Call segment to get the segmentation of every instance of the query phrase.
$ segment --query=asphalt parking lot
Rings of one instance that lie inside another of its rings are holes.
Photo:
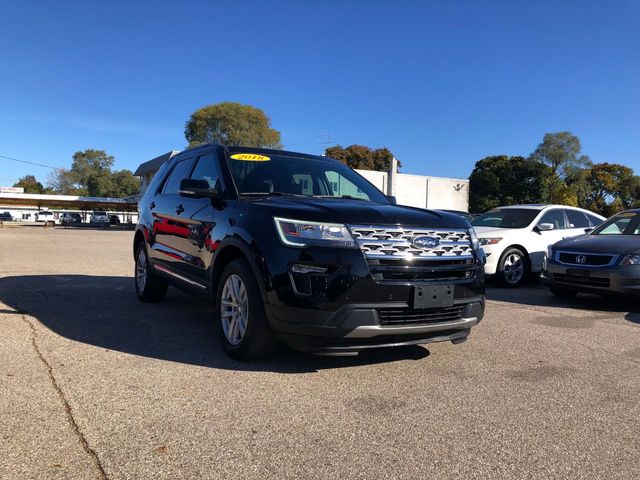
[[[165,304],[140,304],[133,291],[131,243],[133,232],[32,228],[0,229],[0,478],[436,478],[639,478],[640,454],[640,313],[636,313],[637,302],[586,296],[560,302],[534,283],[518,291],[490,288],[487,315],[464,345],[438,344],[367,353],[355,358],[327,358],[282,351],[269,362],[239,363],[228,358],[218,345],[211,319],[212,306],[171,288]]]

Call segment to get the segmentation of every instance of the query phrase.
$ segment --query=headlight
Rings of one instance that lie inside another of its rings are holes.
[[[622,261],[622,265],[640,265],[640,253],[625,256],[623,260]]]
[[[480,245],[484,246],[487,245],[494,245],[498,243],[502,240],[502,237],[494,237],[490,238],[481,238],[479,239]]]
[[[546,256],[547,258],[552,259],[553,257],[553,249],[551,245],[547,247]]]
[[[480,243],[474,228],[473,227],[469,229],[469,234],[471,242],[472,247],[474,250],[478,250],[480,246]]]
[[[356,244],[346,226],[342,224],[324,223],[294,220],[274,217],[275,225],[281,240],[284,244],[292,246],[303,247],[309,245],[315,245],[341,247],[355,247]]]

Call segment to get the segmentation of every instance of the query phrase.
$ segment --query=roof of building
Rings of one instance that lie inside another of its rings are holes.
[[[133,175],[136,176],[141,176],[149,172],[155,172],[167,161],[180,152],[172,150],[172,151],[166,153],[141,164],[136,170]]]
[[[95,208],[109,208],[132,209],[137,208],[137,200],[131,197],[125,198],[95,197],[88,197],[69,195],[37,194],[0,193],[0,205],[12,205],[44,207],[75,207],[80,209],[89,210]]]

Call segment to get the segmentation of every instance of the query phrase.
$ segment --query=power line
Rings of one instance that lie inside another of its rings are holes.
[[[324,134],[316,135],[316,137],[320,139],[318,143],[321,145],[332,145],[336,143],[331,140],[331,134],[329,133],[322,133]]]
[[[59,167],[55,167],[38,163],[19,159],[6,156],[0,154],[0,158],[14,161],[18,162],[32,165],[46,168],[55,169]]]

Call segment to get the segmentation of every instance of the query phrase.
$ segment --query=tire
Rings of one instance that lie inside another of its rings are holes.
[[[514,247],[510,247],[502,254],[498,267],[498,277],[502,285],[509,288],[516,288],[521,286],[527,277],[529,268],[528,267],[528,257],[519,249]]]
[[[277,341],[269,325],[265,314],[259,286],[251,268],[246,260],[238,259],[231,262],[226,266],[218,283],[216,298],[215,319],[220,338],[224,349],[233,358],[244,361],[267,358],[273,355],[277,349]]]
[[[137,296],[142,301],[152,303],[160,302],[165,298],[168,285],[163,279],[153,273],[148,259],[145,242],[143,241],[138,244],[135,258],[134,281]]]
[[[577,291],[563,288],[554,286],[548,286],[549,291],[554,295],[561,298],[572,298],[576,296],[578,292]]]

